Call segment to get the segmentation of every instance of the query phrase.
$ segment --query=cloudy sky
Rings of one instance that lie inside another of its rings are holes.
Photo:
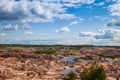
[[[78,45],[83,45],[87,44],[100,45],[116,45],[120,46],[120,0],[0,0],[0,43],[11,44],[57,44]]]

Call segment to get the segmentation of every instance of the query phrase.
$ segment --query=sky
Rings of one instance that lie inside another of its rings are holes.
[[[35,44],[52,45],[56,44],[69,45],[111,45],[120,46],[120,0],[0,0],[0,44]]]

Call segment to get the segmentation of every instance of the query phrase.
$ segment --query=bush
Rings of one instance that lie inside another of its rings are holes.
[[[120,56],[118,55],[109,56],[113,59],[118,58]]]
[[[80,76],[81,78],[81,80],[106,80],[106,74],[104,69],[103,66],[97,64],[96,61],[90,66],[92,67],[88,68],[85,68],[83,72],[82,72]]]
[[[73,71],[72,71],[68,73],[67,76],[68,77],[67,80],[76,80],[77,76]]]
[[[100,57],[105,57],[105,55],[103,54],[95,54]]]

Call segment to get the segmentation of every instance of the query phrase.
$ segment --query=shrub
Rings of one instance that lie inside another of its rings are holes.
[[[72,71],[68,73],[67,76],[68,77],[67,80],[76,80],[77,76],[73,71]]]
[[[96,60],[91,66],[90,68],[85,68],[83,72],[82,72],[80,76],[81,78],[81,80],[106,80],[106,74],[104,69],[102,65],[98,65],[96,62]]]
[[[105,55],[103,54],[95,54],[100,57],[105,57]]]
[[[118,58],[120,56],[118,55],[109,56],[113,59]]]

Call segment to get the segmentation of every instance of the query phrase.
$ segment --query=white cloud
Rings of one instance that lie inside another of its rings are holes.
[[[7,35],[4,33],[0,33],[0,37],[3,37]]]
[[[56,17],[60,19],[69,19],[74,18],[76,17],[72,14],[56,14]]]
[[[113,29],[109,29],[107,30],[103,30],[99,31],[99,33],[93,37],[97,38],[95,39],[113,39],[115,35],[115,31]]]
[[[82,4],[89,4],[94,3],[95,0],[18,0],[20,1],[12,0],[0,0],[0,20],[5,21],[13,21],[30,22],[47,22],[51,21],[55,18],[64,19],[68,19],[76,17],[72,14],[67,13],[67,9],[70,7],[74,7],[79,6]]]
[[[31,31],[26,31],[25,33],[26,35],[30,35],[34,33]]]
[[[90,4],[94,3],[95,0],[56,0],[54,1],[59,1],[63,3],[69,4],[73,4],[77,6],[76,4]],[[50,1],[51,0],[49,0],[49,1]]]
[[[60,29],[56,29],[55,32],[57,33],[61,33],[70,32],[71,31],[70,28],[71,27],[74,25],[75,25],[82,22],[84,19],[82,18],[77,19],[79,20],[75,20],[68,24],[67,26]]]
[[[94,4],[96,6],[102,6],[106,3],[105,2],[102,2]]]
[[[30,38],[22,39],[4,39],[2,40],[1,38],[0,43],[13,43],[20,44],[18,43],[31,44],[57,44],[72,45],[83,45],[87,44],[86,45],[90,44],[95,45],[113,45],[120,46],[120,35],[119,35],[120,33],[120,29],[109,29],[111,28],[107,29],[108,28],[101,30],[100,30],[97,32],[90,32],[92,31],[86,32],[80,32],[85,35],[83,36],[79,35],[79,37],[73,38],[74,37],[66,38],[61,38],[55,39],[55,38],[53,39],[41,37],[41,39],[34,39]]]
[[[70,32],[70,31],[69,27],[64,27],[62,28],[58,30],[58,29],[54,31],[57,33],[63,33]]]
[[[89,31],[87,32],[80,32],[79,36],[82,37],[92,37],[96,34],[93,32]]]
[[[120,29],[113,29],[109,28],[107,29],[99,30],[99,31],[95,33],[96,32],[81,32],[79,35],[79,37],[86,37],[93,38],[99,40],[97,39],[106,40],[120,40],[120,34],[119,36],[120,32]]]
[[[68,25],[71,26],[72,26],[82,22],[84,19],[82,18],[77,19],[79,20],[75,20]]]
[[[63,44],[68,45],[86,45],[91,44],[92,40],[92,39],[86,37],[82,38],[84,37],[78,37],[74,38],[69,38],[57,39],[55,42],[55,44],[62,44],[65,45]]]
[[[112,26],[120,26],[120,19],[111,19],[107,25],[107,26],[111,27]]]
[[[83,18],[79,18],[78,22],[79,20],[79,24],[80,23],[85,20]]]
[[[9,25],[1,26],[2,31],[3,30],[16,30],[14,31],[18,30],[18,25],[7,24]]]
[[[102,2],[97,5],[102,6],[106,3]]]
[[[95,44],[100,45],[118,45],[116,46],[120,45],[120,34],[119,36],[120,32],[120,29],[116,29],[106,28],[107,29],[100,30],[97,32],[81,32],[79,35],[80,38],[84,38],[88,39],[87,43]]]
[[[8,43],[11,44],[9,43],[14,44],[12,43],[21,44],[21,43],[28,44],[48,44],[46,45],[51,44],[57,44],[70,45],[82,45],[87,44],[85,45],[90,44],[91,41],[93,41],[88,38],[82,38],[78,37],[76,38],[68,38],[54,39],[48,39],[50,38],[46,39],[43,38],[39,39],[35,39],[29,38],[21,39],[17,38],[19,39],[11,39],[13,38],[9,39],[7,39],[3,40],[5,39],[0,40],[0,43]]]
[[[120,17],[120,0],[117,0],[115,1],[116,3],[109,6],[108,8],[111,13],[112,16],[116,16]]]
[[[23,29],[30,30],[32,28],[28,25],[24,25],[23,28]]]
[[[78,22],[77,20],[74,21],[69,24],[71,26],[79,23]]]

